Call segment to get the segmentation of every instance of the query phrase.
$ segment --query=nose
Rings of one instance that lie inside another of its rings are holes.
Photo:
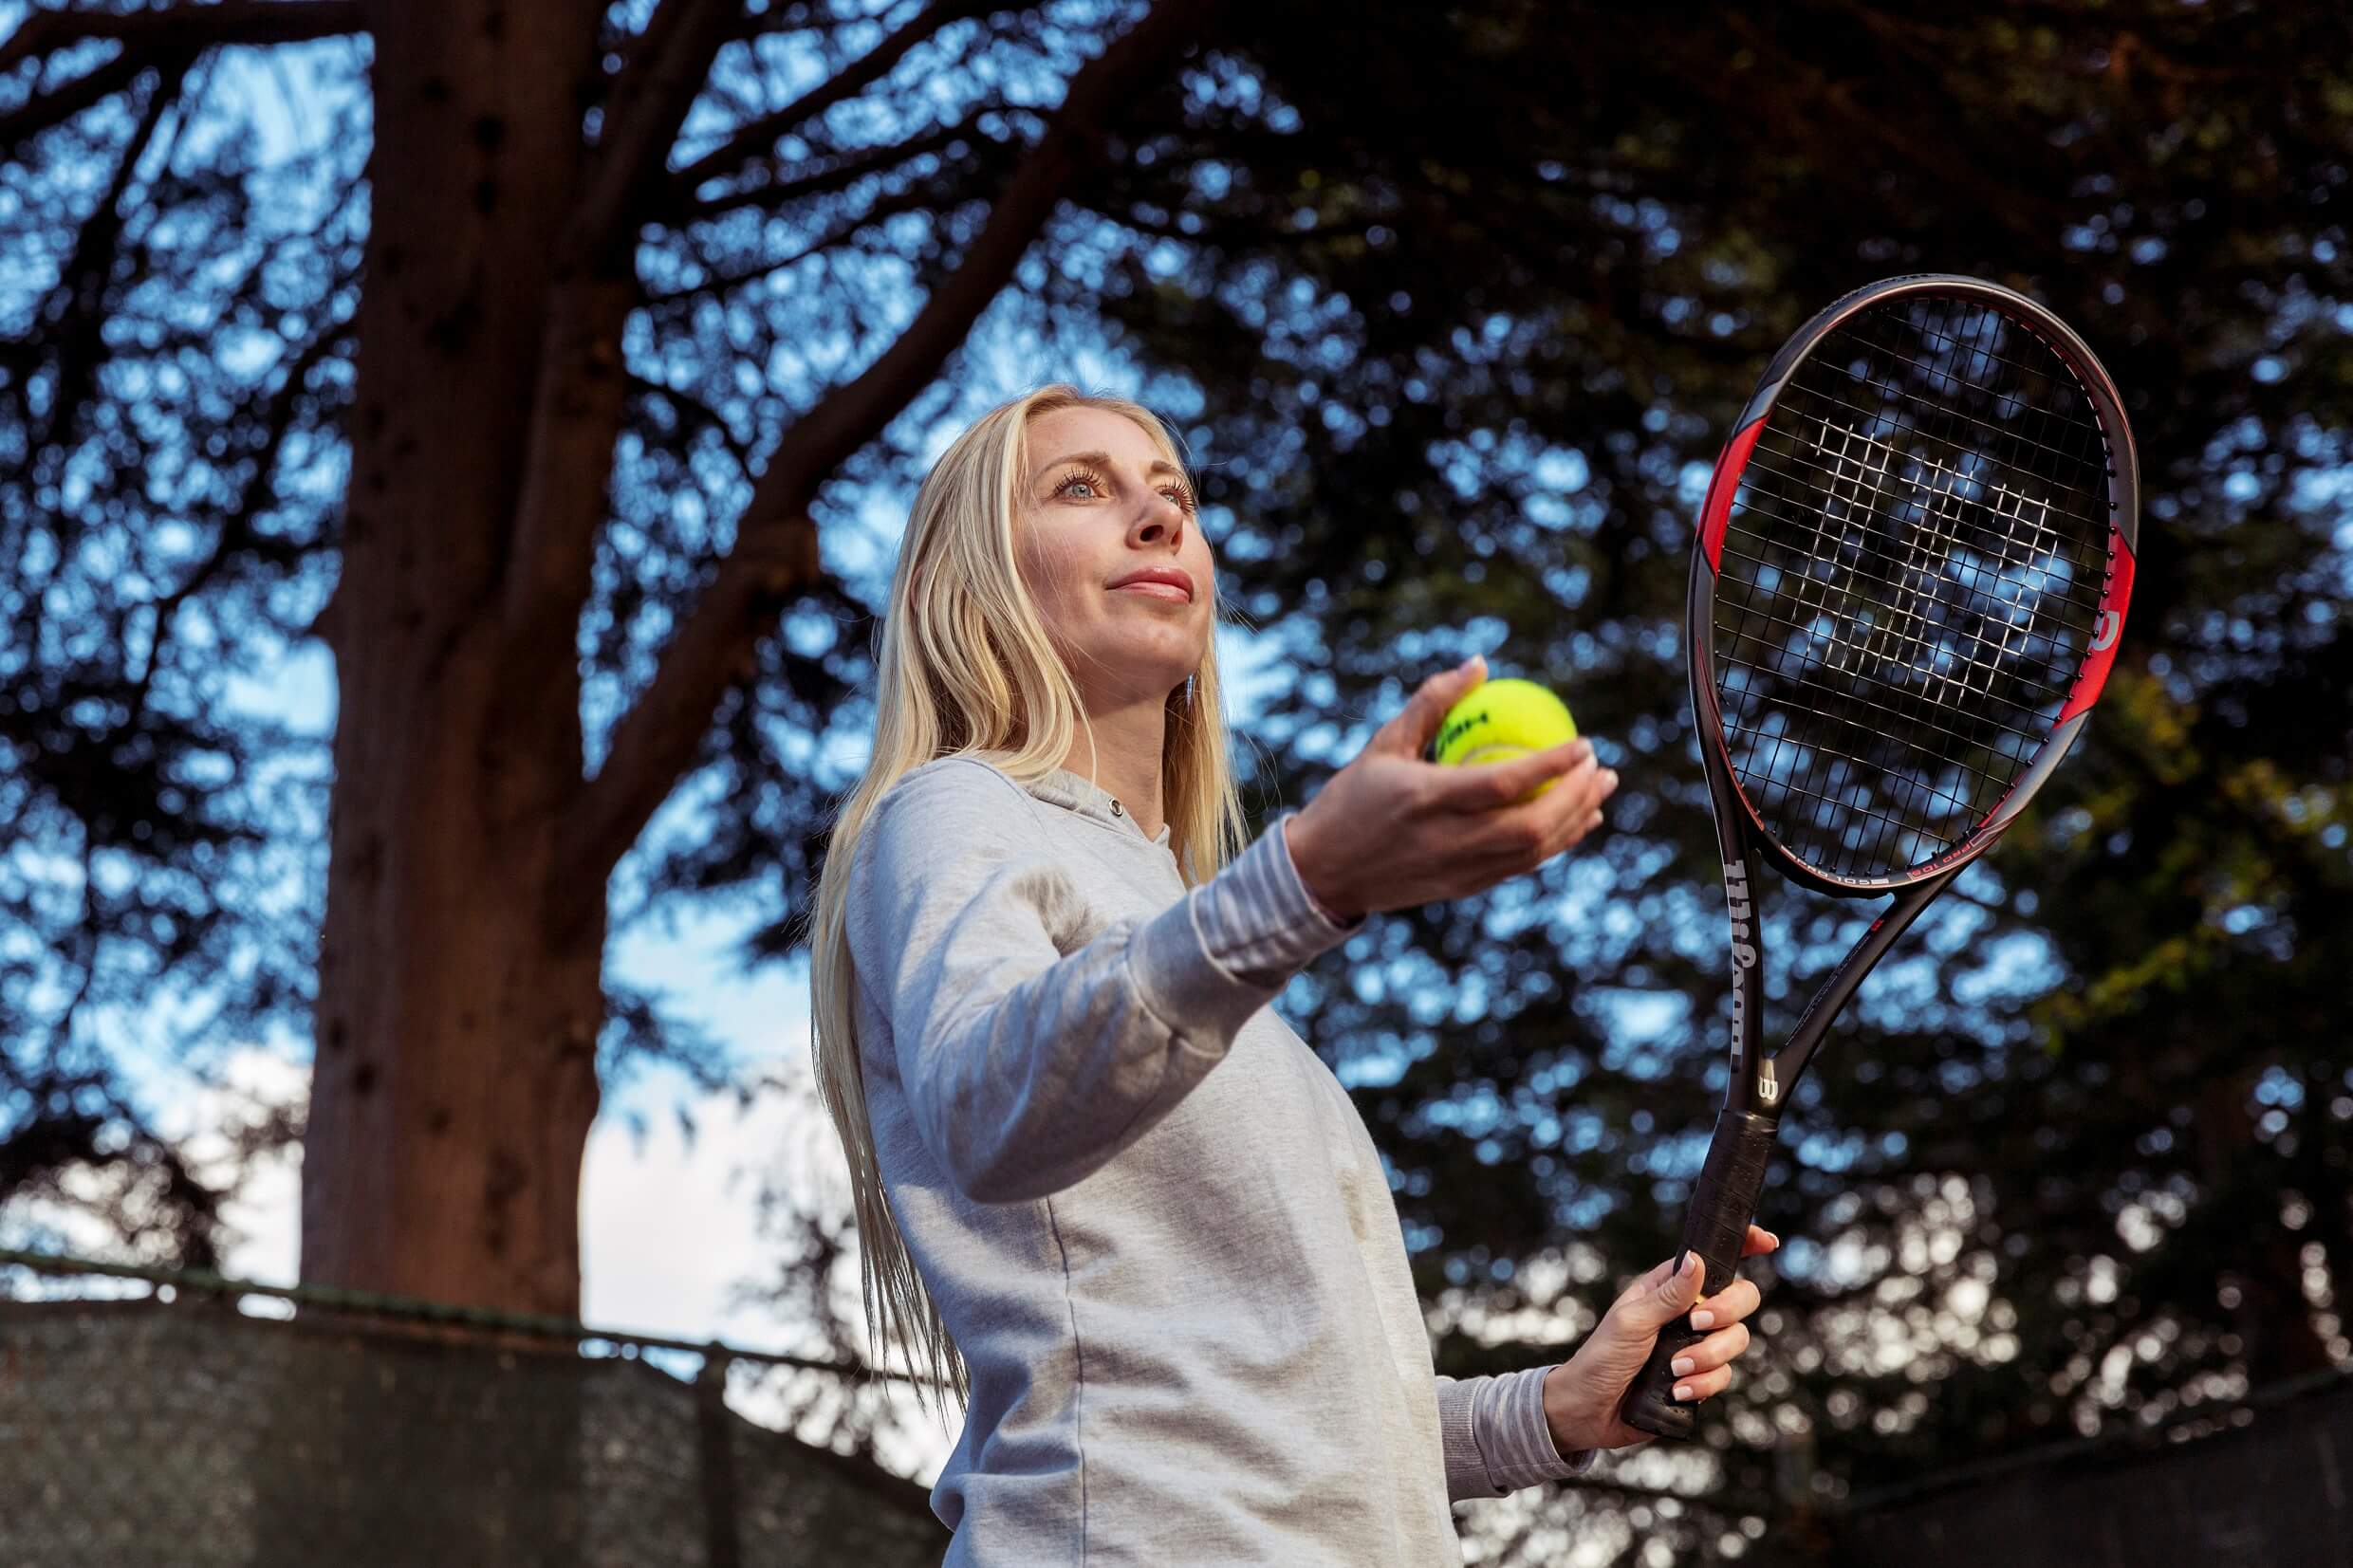
[[[1131,524],[1129,538],[1131,544],[1146,546],[1162,545],[1173,549],[1182,544],[1187,514],[1176,500],[1154,489],[1138,515]]]

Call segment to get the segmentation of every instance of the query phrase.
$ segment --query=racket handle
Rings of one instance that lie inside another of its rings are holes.
[[[1704,1262],[1703,1299],[1726,1289],[1735,1279],[1748,1227],[1755,1212],[1777,1130],[1777,1120],[1729,1107],[1718,1117],[1705,1163],[1687,1211],[1682,1249],[1675,1261],[1678,1270],[1689,1253],[1697,1252]],[[1663,1328],[1649,1360],[1628,1389],[1619,1411],[1625,1424],[1662,1438],[1690,1439],[1695,1428],[1695,1407],[1674,1400],[1672,1360],[1707,1335],[1692,1329],[1685,1316]]]

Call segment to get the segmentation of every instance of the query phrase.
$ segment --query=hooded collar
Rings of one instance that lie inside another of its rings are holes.
[[[1087,779],[1059,767],[1025,786],[1033,798],[1068,809],[1133,838],[1165,847],[1170,841],[1170,830],[1165,821],[1156,837],[1148,839],[1123,803]]]

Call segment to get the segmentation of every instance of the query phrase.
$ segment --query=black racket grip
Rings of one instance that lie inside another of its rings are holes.
[[[1777,1132],[1777,1120],[1729,1108],[1720,1115],[1686,1217],[1683,1245],[1675,1261],[1678,1270],[1689,1253],[1697,1252],[1704,1262],[1703,1299],[1726,1289],[1736,1277],[1747,1228],[1755,1212]],[[1661,1438],[1689,1439],[1695,1429],[1695,1407],[1673,1400],[1672,1360],[1706,1335],[1691,1328],[1687,1317],[1677,1319],[1661,1331],[1652,1356],[1626,1393],[1619,1411],[1625,1424]]]

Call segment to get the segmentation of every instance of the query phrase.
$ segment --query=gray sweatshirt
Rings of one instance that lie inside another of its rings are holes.
[[[1067,771],[1025,789],[983,761],[958,757],[915,768],[882,798],[855,853],[847,904],[862,1062],[880,1172],[899,1227],[973,1376],[966,1426],[931,1495],[954,1564],[1436,1564],[1462,1560],[1449,1504],[1582,1473],[1593,1456],[1558,1454],[1542,1411],[1543,1369],[1465,1381],[1437,1377],[1382,1161],[1345,1090],[1269,1004],[1299,968],[1347,935],[1312,907],[1277,825],[1202,888],[1185,888],[1165,830],[1148,839],[1115,798]]]

